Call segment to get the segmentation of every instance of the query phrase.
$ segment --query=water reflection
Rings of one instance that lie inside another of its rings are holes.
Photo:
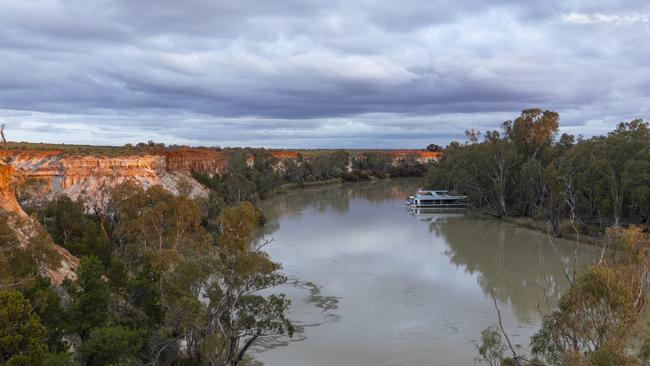
[[[262,234],[275,239],[268,251],[272,258],[281,262],[292,280],[280,290],[292,299],[291,316],[299,326],[296,338],[291,341],[283,338],[267,339],[257,345],[254,355],[257,363],[289,365],[465,365],[473,363],[473,342],[484,327],[495,322],[494,309],[488,294],[493,290],[502,308],[505,324],[513,333],[515,341],[525,346],[538,321],[538,306],[546,301],[541,288],[547,289],[548,301],[554,302],[567,285],[560,264],[545,235],[492,220],[477,220],[452,212],[406,211],[404,199],[422,184],[416,180],[384,180],[376,182],[348,184],[292,192],[261,204],[268,223]],[[562,261],[570,262],[572,244],[560,241],[557,245]],[[582,256],[591,256],[590,251],[585,249]]]
[[[557,256],[553,251],[548,236],[501,222],[460,218],[431,222],[429,228],[431,232],[443,238],[449,246],[445,253],[453,263],[465,269],[468,273],[477,275],[479,284],[486,294],[493,290],[497,299],[511,304],[520,322],[531,322],[536,318],[539,310],[547,310],[548,305],[554,304],[569,286],[561,267],[568,268],[571,264],[573,253],[573,243],[561,240],[553,240],[558,250]],[[595,259],[595,251],[584,248],[579,265],[591,262]]]

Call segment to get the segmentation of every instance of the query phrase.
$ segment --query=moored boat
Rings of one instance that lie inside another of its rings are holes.
[[[458,195],[451,195],[445,190],[420,190],[413,196],[409,196],[407,200],[407,205],[414,207],[450,208],[456,208],[461,209],[469,206],[466,200],[466,196]]]

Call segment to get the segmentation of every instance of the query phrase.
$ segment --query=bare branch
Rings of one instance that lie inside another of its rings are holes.
[[[495,308],[497,312],[498,319],[498,323],[501,331],[504,336],[511,351],[515,360],[519,359],[520,358],[516,352],[507,334],[504,329],[502,322],[501,313],[494,295],[494,291],[492,289],[490,293],[494,304]]]
[[[551,237],[550,232],[547,232],[547,236],[552,247],[554,253],[560,264],[563,273],[569,284],[572,286],[573,282],[569,274],[564,266],[564,264],[558,251]]]

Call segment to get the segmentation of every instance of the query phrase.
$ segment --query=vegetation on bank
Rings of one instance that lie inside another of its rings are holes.
[[[293,333],[293,326],[285,315],[290,302],[282,295],[259,296],[260,290],[276,286],[286,281],[279,264],[270,260],[263,249],[267,242],[254,239],[254,232],[261,223],[261,215],[250,202],[221,196],[213,190],[207,199],[191,199],[185,195],[175,196],[156,186],[145,190],[127,182],[111,191],[111,200],[102,218],[85,212],[81,204],[63,196],[49,202],[33,202],[26,210],[41,222],[52,238],[81,259],[76,280],[66,280],[62,288],[55,288],[39,272],[39,253],[22,248],[10,223],[20,219],[4,213],[0,218],[0,234],[2,238],[0,256],[0,365],[13,365],[236,365],[243,359],[251,345],[261,336]]]
[[[192,173],[195,179],[218,194],[228,204],[243,200],[254,201],[267,198],[284,185],[286,187],[295,186],[299,187],[308,186],[324,182],[368,180],[372,178],[401,177],[419,177],[425,174],[430,165],[419,161],[416,155],[409,155],[397,160],[386,154],[368,152],[359,157],[353,157],[345,151],[339,150],[320,154],[307,158],[300,153],[293,159],[278,160],[267,150],[227,149],[227,169],[222,175],[210,175],[198,172]],[[247,159],[252,156],[252,160]]]
[[[509,216],[529,218],[548,223],[551,231],[556,236],[569,232],[586,235],[602,235],[606,227],[611,225],[634,224],[650,227],[650,129],[647,122],[636,120],[620,124],[606,136],[597,136],[587,139],[562,133],[558,139],[559,113],[529,108],[514,120],[505,122],[500,131],[466,131],[467,141],[463,143],[453,142],[448,145],[441,160],[431,168],[427,174],[429,185],[437,189],[445,188],[468,195],[473,206],[486,213],[499,217]]]
[[[466,195],[479,212],[506,219],[528,227],[549,231],[556,236],[570,236],[577,241],[585,242],[585,236],[598,235],[603,243],[601,259],[581,272],[576,271],[577,256],[564,272],[569,288],[550,312],[542,314],[542,325],[530,341],[530,355],[524,355],[510,340],[500,320],[500,313],[496,302],[498,324],[482,331],[477,360],[492,366],[556,365],[573,366],[650,365],[650,334],[645,330],[648,310],[646,303],[650,288],[650,233],[650,129],[648,123],[638,120],[620,124],[606,136],[598,136],[587,139],[564,134],[558,137],[559,115],[555,112],[531,109],[525,110],[517,119],[503,123],[501,130],[482,133],[472,130],[466,132],[466,143],[453,142],[446,148],[442,159],[431,167],[427,175],[429,185],[434,189],[446,188]]]
[[[261,296],[257,292],[286,282],[279,264],[270,260],[262,248],[269,242],[254,239],[254,231],[265,222],[253,203],[271,195],[283,183],[307,185],[323,180],[354,176],[386,176],[390,174],[421,174],[427,169],[414,159],[395,164],[381,155],[367,154],[353,164],[351,173],[349,155],[341,151],[308,159],[278,161],[267,150],[227,149],[227,169],[221,176],[193,175],[210,190],[206,198],[191,199],[184,191],[178,197],[156,186],[145,190],[129,182],[112,189],[110,201],[100,215],[87,213],[82,204],[62,195],[50,201],[38,201],[26,191],[19,195],[20,202],[26,212],[41,223],[53,241],[81,259],[76,279],[65,281],[62,288],[54,287],[40,272],[43,260],[56,260],[56,255],[45,255],[36,240],[24,249],[12,225],[21,218],[8,214],[0,214],[0,304],[0,365],[112,365],[116,364],[195,365],[236,365],[242,360],[253,343],[261,336],[285,334],[291,336],[294,327],[285,315],[290,302],[282,295]]]
[[[650,278],[648,271],[650,264],[650,235],[637,227],[626,228],[612,227],[607,232],[608,246],[620,247],[609,260],[604,254],[599,261],[578,274],[574,268],[565,268],[565,276],[570,286],[550,312],[542,314],[542,325],[530,341],[531,355],[525,355],[511,343],[507,333],[500,321],[494,326],[485,329],[481,334],[477,360],[492,366],[543,366],[547,365],[570,366],[629,366],[650,364],[650,334],[646,325],[648,311],[647,300],[650,288]]]

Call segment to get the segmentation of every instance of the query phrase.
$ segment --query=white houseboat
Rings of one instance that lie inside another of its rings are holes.
[[[426,190],[420,190],[413,196],[409,196],[407,200],[407,205],[414,207],[448,208],[465,208],[469,206],[466,200],[466,196],[454,195],[449,195],[447,190],[436,190],[432,191]]]

